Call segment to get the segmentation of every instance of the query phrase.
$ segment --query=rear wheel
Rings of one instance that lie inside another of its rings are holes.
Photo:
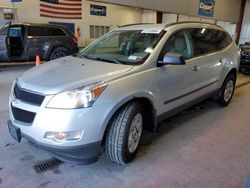
[[[235,75],[231,74],[229,75],[228,75],[223,84],[218,94],[218,103],[222,106],[227,106],[230,102],[233,96],[235,88],[235,84],[236,80]]]
[[[49,57],[49,60],[52,60],[66,56],[67,56],[71,53],[64,47],[56,47],[51,53]]]
[[[145,121],[145,114],[143,109],[139,102],[134,102],[129,104],[119,111],[115,116],[112,123],[108,130],[106,138],[106,151],[108,158],[114,162],[121,164],[125,164],[133,160],[137,153],[140,143],[143,130],[143,125]]]

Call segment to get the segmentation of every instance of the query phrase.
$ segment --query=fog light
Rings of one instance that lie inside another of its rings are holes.
[[[51,140],[55,142],[60,143],[67,141],[72,141],[79,140],[82,136],[83,131],[70,131],[68,132],[46,132],[44,138]]]

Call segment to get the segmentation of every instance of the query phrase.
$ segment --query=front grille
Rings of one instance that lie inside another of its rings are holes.
[[[17,83],[14,87],[14,93],[16,98],[22,101],[37,105],[41,105],[45,97],[41,95],[29,92],[24,90],[18,86],[18,85]]]
[[[16,120],[27,123],[32,123],[34,119],[36,114],[35,113],[24,110],[11,106],[12,112],[15,119]]]

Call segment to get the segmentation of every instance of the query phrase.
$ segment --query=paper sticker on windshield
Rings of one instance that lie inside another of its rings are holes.
[[[138,62],[139,61],[140,61],[144,58],[141,56],[130,55],[128,58],[129,60]]]
[[[152,34],[158,34],[163,30],[157,29],[144,29],[144,31],[143,29],[141,33]]]
[[[137,56],[130,55],[128,58],[130,60],[136,61],[137,57]]]

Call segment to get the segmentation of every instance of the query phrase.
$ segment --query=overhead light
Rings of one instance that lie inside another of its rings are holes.
[[[203,28],[201,32],[202,35],[206,30],[206,28]]]

